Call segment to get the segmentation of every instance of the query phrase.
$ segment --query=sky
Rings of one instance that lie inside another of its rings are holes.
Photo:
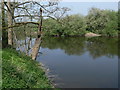
[[[17,1],[36,1],[40,2],[41,1],[45,2],[52,1],[60,1],[59,6],[62,7],[67,7],[71,9],[72,10],[67,13],[69,14],[78,14],[87,15],[88,12],[90,8],[95,7],[101,9],[115,10],[116,12],[118,9],[118,4],[119,0],[14,0]],[[120,8],[120,5],[119,6]]]
[[[120,0],[9,0],[12,1],[20,1],[18,2],[25,1],[39,1],[37,2],[44,1],[56,1],[69,2],[119,2]],[[8,0],[4,0],[6,1]],[[1,1],[2,0],[0,0],[0,1]]]
[[[67,14],[78,14],[87,15],[88,12],[91,7],[94,7],[102,9],[114,10],[117,11],[118,9],[118,2],[60,2],[59,5],[61,7],[67,7],[71,9],[71,11]]]
[[[119,0],[61,0],[59,1],[68,2],[119,2]],[[52,0],[54,1],[56,0]]]
[[[119,2],[119,0],[61,0],[59,1],[68,2]],[[54,1],[56,0],[52,0]]]

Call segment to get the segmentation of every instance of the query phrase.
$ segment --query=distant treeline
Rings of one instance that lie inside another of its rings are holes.
[[[109,36],[111,37],[118,36],[119,27],[118,26],[118,21],[120,21],[120,20],[118,20],[119,13],[117,11],[109,10],[101,10],[97,8],[91,8],[89,11],[87,16],[84,16],[79,14],[66,16],[63,18],[58,20],[58,21],[48,18],[43,20],[43,33],[44,35],[59,36],[82,36],[86,33],[89,32],[98,33],[96,34],[101,34],[103,36]]]

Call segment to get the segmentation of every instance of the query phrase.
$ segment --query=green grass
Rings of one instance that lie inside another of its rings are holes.
[[[52,88],[52,85],[51,85],[49,80],[48,79],[45,75],[45,73],[43,69],[41,67],[40,63],[37,62],[33,60],[29,57],[24,55],[24,54],[19,53],[16,51],[12,49],[3,49],[2,54],[2,88]]]

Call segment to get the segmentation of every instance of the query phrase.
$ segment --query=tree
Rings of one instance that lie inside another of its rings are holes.
[[[10,2],[10,0],[6,1],[8,2],[4,2],[4,5],[7,7],[3,8],[7,11],[8,28],[7,26],[5,27],[4,28],[8,30],[8,44],[12,46],[13,42],[13,34],[15,34],[13,29],[14,27],[18,27],[22,25],[26,25],[32,23],[30,24],[34,24],[38,25],[38,33],[35,43],[34,47],[32,49],[32,57],[34,60],[36,56],[39,48],[39,46],[41,42],[42,36],[41,38],[42,34],[42,18],[47,17],[51,18],[57,21],[60,21],[58,20],[64,16],[64,14],[69,10],[66,8],[61,8],[57,6],[58,4],[58,2],[49,2],[46,4],[42,4],[39,2],[32,1],[18,2]],[[41,23],[38,23],[39,22]],[[36,55],[33,55],[34,54]]]
[[[2,3],[1,7],[2,15],[2,48],[6,48],[8,45],[8,39],[7,30],[5,29],[6,25],[5,20],[5,15],[4,4],[4,0],[2,0],[1,5]]]
[[[86,17],[86,25],[87,23],[86,30],[87,30],[92,32],[101,34],[105,36],[117,36],[118,25],[117,20],[118,22],[117,17],[117,12],[116,11],[108,10],[101,10],[97,8],[91,8],[91,9]]]
[[[49,18],[44,20],[44,24],[43,24],[45,28],[44,29],[44,34],[46,35],[61,36],[81,36],[85,34],[85,25],[84,16],[76,14],[77,15],[68,15],[60,19],[59,18],[59,23]]]
[[[6,22],[8,22],[5,27],[5,19],[1,20],[3,21],[3,25],[2,23],[4,31],[7,30],[5,31],[9,30],[8,31],[7,33],[6,31],[6,35],[8,33],[8,35],[7,37],[3,37],[3,41],[4,40],[3,42],[5,42],[4,38],[5,39],[9,38],[8,39],[6,42],[7,44],[7,41],[9,45],[12,45],[13,43],[13,33],[15,34],[13,30],[14,27],[18,27],[22,25],[25,25],[30,23],[35,24],[39,26],[38,20],[39,21],[41,17],[40,14],[40,8],[44,9],[43,10],[43,14],[44,13],[42,17],[43,19],[43,17],[47,17],[51,18],[55,20],[58,20],[58,18],[54,16],[56,15],[59,10],[60,13],[60,11],[63,13],[59,14],[59,18],[61,18],[67,10],[67,8],[62,8],[62,9],[56,5],[58,5],[58,2],[49,2],[46,4],[42,4],[39,2],[32,1],[16,2],[11,2],[11,0],[7,0],[7,2],[3,2],[2,4],[4,5],[3,8],[4,11],[3,10],[3,14],[2,16],[5,16],[6,14],[4,13],[6,11],[7,12],[7,20]],[[4,33],[3,35],[5,36]],[[4,18],[6,17],[2,17]],[[40,34],[39,36],[41,36]]]
[[[101,10],[97,8],[91,8],[91,9],[86,17],[87,30],[90,31],[94,32],[96,29],[96,31],[103,30],[105,27],[107,21],[108,23],[108,17],[103,10]]]
[[[14,13],[13,14],[14,10],[11,6],[11,0],[8,0],[7,3],[8,8],[7,12],[8,20],[8,27],[12,26],[13,24],[13,18],[11,17],[15,14]],[[13,29],[12,28],[8,28],[8,44],[12,46],[13,42]]]

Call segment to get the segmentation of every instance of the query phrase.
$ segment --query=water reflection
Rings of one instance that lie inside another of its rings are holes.
[[[86,51],[84,50],[85,44],[85,38],[73,38],[75,37],[71,38],[67,38],[53,37],[46,38],[48,37],[44,38],[43,42],[41,47],[44,48],[55,49],[59,49],[57,48],[64,50],[66,54],[67,53],[69,55],[75,55],[73,54],[77,55],[80,55],[84,53]]]
[[[116,38],[104,38],[100,37],[102,38],[98,37],[100,38],[93,38],[86,40],[88,41],[87,48],[90,53],[90,54],[93,58],[97,58],[102,56],[106,56],[111,58],[115,56],[118,56],[118,39]]]
[[[48,48],[52,50],[55,49],[60,49],[64,50],[65,53],[69,55],[78,55],[78,56],[83,54],[87,51],[89,52],[93,59],[94,59],[98,58],[102,56],[106,56],[111,58],[115,56],[118,56],[118,38],[114,38],[100,37],[87,38],[83,37],[44,37],[42,41],[42,43],[41,47],[44,48]],[[16,36],[18,37],[14,39],[17,39],[14,46],[18,49],[21,50],[21,51],[26,53],[26,55],[30,55],[30,54],[35,43],[35,35],[33,39],[31,35],[27,35],[26,38],[24,34],[20,34]],[[16,33],[17,35],[17,32]]]
[[[69,55],[80,55],[84,54],[84,52],[88,51],[90,54],[94,59],[97,58],[101,57],[102,56],[107,56],[112,58],[113,57],[118,55],[118,40],[117,38],[113,38],[97,37],[90,38],[78,37],[71,37],[67,38],[53,37],[48,37],[44,38],[44,39],[41,47],[43,48],[56,49],[60,49],[64,50],[65,53]]]

